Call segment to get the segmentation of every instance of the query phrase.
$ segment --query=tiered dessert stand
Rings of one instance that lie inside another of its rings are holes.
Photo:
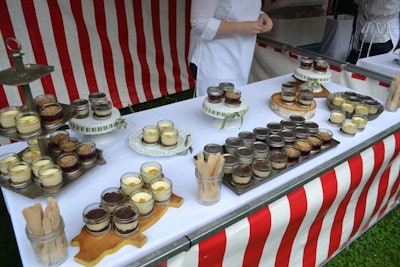
[[[25,105],[21,107],[21,111],[36,111],[36,107],[33,98],[29,84],[30,83],[43,77],[54,71],[54,67],[50,66],[34,64],[24,64],[22,58],[21,45],[19,41],[13,38],[8,38],[6,41],[6,46],[12,53],[10,57],[15,65],[7,70],[0,71],[0,84],[15,86],[20,86],[23,94]],[[0,135],[16,141],[24,141],[26,142],[34,139],[38,140],[39,147],[42,155],[54,156],[49,149],[47,140],[47,136],[72,120],[76,114],[74,105],[61,104],[63,109],[63,121],[55,127],[50,129],[43,127],[40,134],[30,137],[22,137],[15,131],[4,131],[0,128]],[[42,190],[40,185],[33,182],[28,186],[24,188],[15,188],[9,184],[7,180],[3,179],[0,179],[0,185],[30,198],[35,198],[46,193]],[[97,160],[93,165],[87,166],[81,170],[79,175],[82,175],[91,168],[98,164],[105,164],[106,162],[102,155],[102,151],[97,148]],[[63,187],[67,185],[77,178],[76,176],[72,178],[64,176],[64,180]],[[15,50],[12,45],[17,45]]]

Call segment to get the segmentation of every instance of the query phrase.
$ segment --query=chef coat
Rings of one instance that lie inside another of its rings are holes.
[[[261,8],[261,0],[192,0],[191,15],[191,23],[192,27],[190,36],[189,61],[197,66],[196,95],[201,96],[207,94],[207,88],[211,86],[217,86],[222,82],[231,82],[237,87],[247,84],[255,47],[256,35],[232,34],[221,36],[216,36],[221,21],[257,21],[259,17]]]
[[[399,24],[400,0],[355,0],[355,2],[358,6],[358,14],[353,43],[353,49],[359,51],[364,43],[384,43],[390,40],[392,40],[394,48],[399,40]]]

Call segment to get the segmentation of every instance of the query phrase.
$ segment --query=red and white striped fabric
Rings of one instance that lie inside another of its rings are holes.
[[[9,69],[12,64],[7,56],[11,52],[6,49],[5,42],[7,38],[15,38],[21,42],[24,62],[54,66],[55,70],[52,74],[30,84],[33,96],[45,93],[55,93],[60,103],[69,103],[76,98],[87,98],[88,94],[98,91],[106,92],[116,108],[125,107],[129,104],[141,103],[194,87],[194,81],[190,78],[187,63],[190,27],[189,18],[191,0],[171,0],[167,1],[157,0],[146,1],[140,0],[109,1],[103,0],[72,0],[68,1],[44,0],[0,0],[0,70]],[[0,108],[12,105],[23,105],[22,94],[13,86],[0,85]]]
[[[187,252],[183,252],[159,266],[297,266],[320,266],[333,257],[395,207],[400,193],[400,180],[399,176],[400,156],[400,132],[397,132],[354,157],[262,209],[193,247]]]

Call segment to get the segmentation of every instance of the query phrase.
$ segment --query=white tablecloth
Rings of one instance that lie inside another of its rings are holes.
[[[390,52],[385,54],[359,59],[356,65],[363,68],[379,73],[385,75],[393,77],[400,75],[400,64],[394,62],[395,57],[396,58],[400,59],[399,55],[393,54],[395,53]]]
[[[184,204],[179,208],[169,208],[164,216],[155,225],[142,233],[148,237],[147,242],[141,249],[127,244],[117,252],[104,258],[97,266],[120,266],[133,262],[194,231],[277,188],[339,155],[348,151],[396,124],[399,118],[400,112],[383,112],[378,119],[368,122],[366,130],[353,137],[345,136],[339,133],[339,128],[328,124],[329,110],[324,98],[317,99],[317,112],[312,120],[318,123],[321,128],[330,128],[334,133],[334,137],[341,144],[320,156],[315,157],[299,168],[295,168],[283,173],[270,181],[239,196],[223,185],[221,199],[215,206],[203,206],[198,203],[195,196],[196,186],[194,171],[193,156],[202,151],[204,146],[209,143],[223,144],[225,139],[232,136],[237,136],[238,132],[265,125],[269,122],[280,121],[282,118],[273,113],[268,106],[272,94],[279,91],[282,83],[294,80],[289,74],[241,87],[242,97],[250,104],[249,112],[245,117],[241,129],[221,130],[213,126],[210,118],[201,109],[203,98],[196,98],[132,114],[125,117],[129,127],[114,132],[113,142],[98,145],[103,150],[107,164],[95,168],[56,195],[66,226],[66,232],[68,243],[80,233],[83,225],[82,212],[85,206],[93,202],[98,202],[102,191],[107,187],[118,186],[120,175],[128,171],[138,171],[141,164],[146,161],[155,160],[162,164],[164,174],[173,181],[174,193],[184,198]],[[189,130],[193,138],[193,154],[156,158],[136,153],[128,144],[129,135],[147,124],[153,124],[161,119],[171,119],[178,125]],[[46,205],[45,198],[41,197],[33,200],[2,188],[5,200],[13,225],[23,264],[27,266],[34,266],[36,261],[33,251],[24,231],[25,221],[21,213],[22,209],[37,202]],[[0,154],[11,151],[17,152],[26,147],[24,141],[0,147]],[[68,246],[69,257],[63,266],[82,266],[73,260],[78,251],[78,247]],[[331,92],[350,90],[331,82],[323,85]]]

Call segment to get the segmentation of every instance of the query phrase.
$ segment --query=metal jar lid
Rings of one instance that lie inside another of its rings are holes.
[[[245,147],[239,147],[235,152],[237,157],[240,159],[240,158],[244,158],[248,159],[253,158],[253,152],[251,148]]]
[[[224,90],[219,87],[213,86],[212,87],[208,87],[207,90],[208,95],[213,96],[217,96],[215,97],[222,96],[224,94]]]
[[[222,146],[221,146],[217,144],[208,144],[204,146],[203,151],[204,155],[206,158],[211,154],[216,154],[220,153],[221,155],[223,154],[223,150]]]

